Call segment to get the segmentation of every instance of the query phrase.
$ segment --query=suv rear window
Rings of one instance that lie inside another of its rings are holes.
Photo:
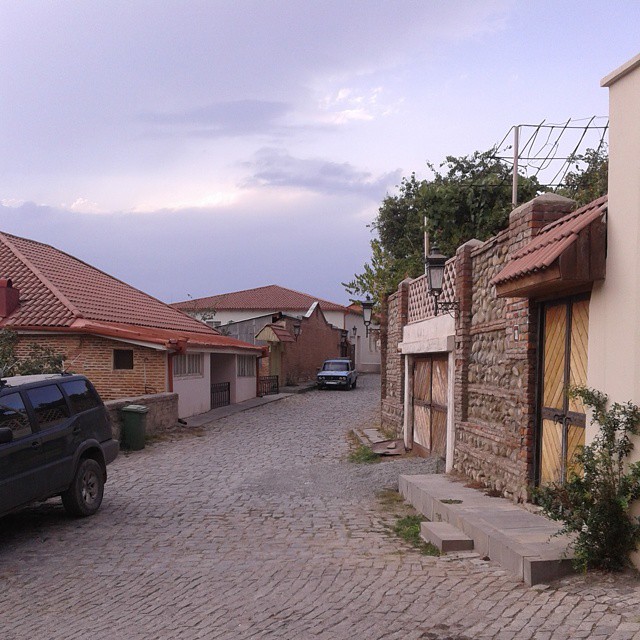
[[[26,393],[33,408],[39,428],[43,428],[54,425],[69,417],[70,413],[65,399],[57,385],[53,384],[27,390]]]
[[[32,432],[30,424],[23,401],[19,393],[11,393],[0,398],[0,427],[9,427],[13,432],[13,436],[15,439],[30,435]]]
[[[61,383],[62,388],[68,396],[74,413],[78,413],[99,406],[100,402],[96,394],[86,380],[79,379]]]

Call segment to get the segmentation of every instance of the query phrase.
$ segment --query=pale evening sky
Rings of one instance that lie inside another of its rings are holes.
[[[339,283],[352,277],[369,257],[370,223],[383,197],[411,172],[427,176],[425,163],[492,147],[515,124],[607,115],[608,90],[599,87],[600,78],[640,52],[640,6],[637,1],[391,0],[231,0],[26,1],[0,0],[0,230],[45,242],[67,252],[167,302],[276,283],[345,304],[349,299]]]

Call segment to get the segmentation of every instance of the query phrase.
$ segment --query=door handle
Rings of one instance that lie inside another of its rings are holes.
[[[567,417],[563,414],[555,414],[553,417],[553,419],[554,423],[558,424],[559,423],[564,423],[564,421],[566,418]]]

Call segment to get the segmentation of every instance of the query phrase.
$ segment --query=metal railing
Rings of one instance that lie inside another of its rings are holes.
[[[222,383],[216,383],[211,385],[211,409],[222,407],[230,404],[230,382],[224,382]]]
[[[279,394],[279,378],[276,374],[271,376],[260,376],[258,380],[258,395],[261,397],[267,395]]]

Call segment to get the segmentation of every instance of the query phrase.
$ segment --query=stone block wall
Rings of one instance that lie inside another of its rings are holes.
[[[120,439],[122,428],[122,417],[119,410],[123,407],[132,404],[148,406],[149,411],[146,415],[146,435],[156,435],[175,427],[178,423],[178,393],[161,393],[159,394],[147,395],[106,401],[105,405],[111,420],[114,438]]]
[[[458,249],[455,259],[455,296],[459,304],[459,313],[456,320],[454,408],[455,447],[454,452],[454,470],[515,500],[523,501],[528,498],[534,467],[539,306],[537,302],[523,298],[497,298],[491,280],[503,268],[514,252],[530,242],[540,229],[573,210],[575,203],[565,198],[545,193],[511,212],[508,228],[484,243],[470,241]],[[406,300],[407,282],[388,298],[384,311],[382,326],[382,425],[401,431],[404,405],[404,362],[398,351],[404,325],[408,322]]]
[[[16,351],[17,357],[26,357],[34,343],[47,347],[64,356],[65,366],[69,372],[83,374],[89,378],[104,400],[135,396],[166,391],[166,354],[160,351],[89,335],[76,334],[62,335],[36,335],[20,334]],[[133,370],[115,370],[113,364],[113,349],[131,349],[133,353]]]

